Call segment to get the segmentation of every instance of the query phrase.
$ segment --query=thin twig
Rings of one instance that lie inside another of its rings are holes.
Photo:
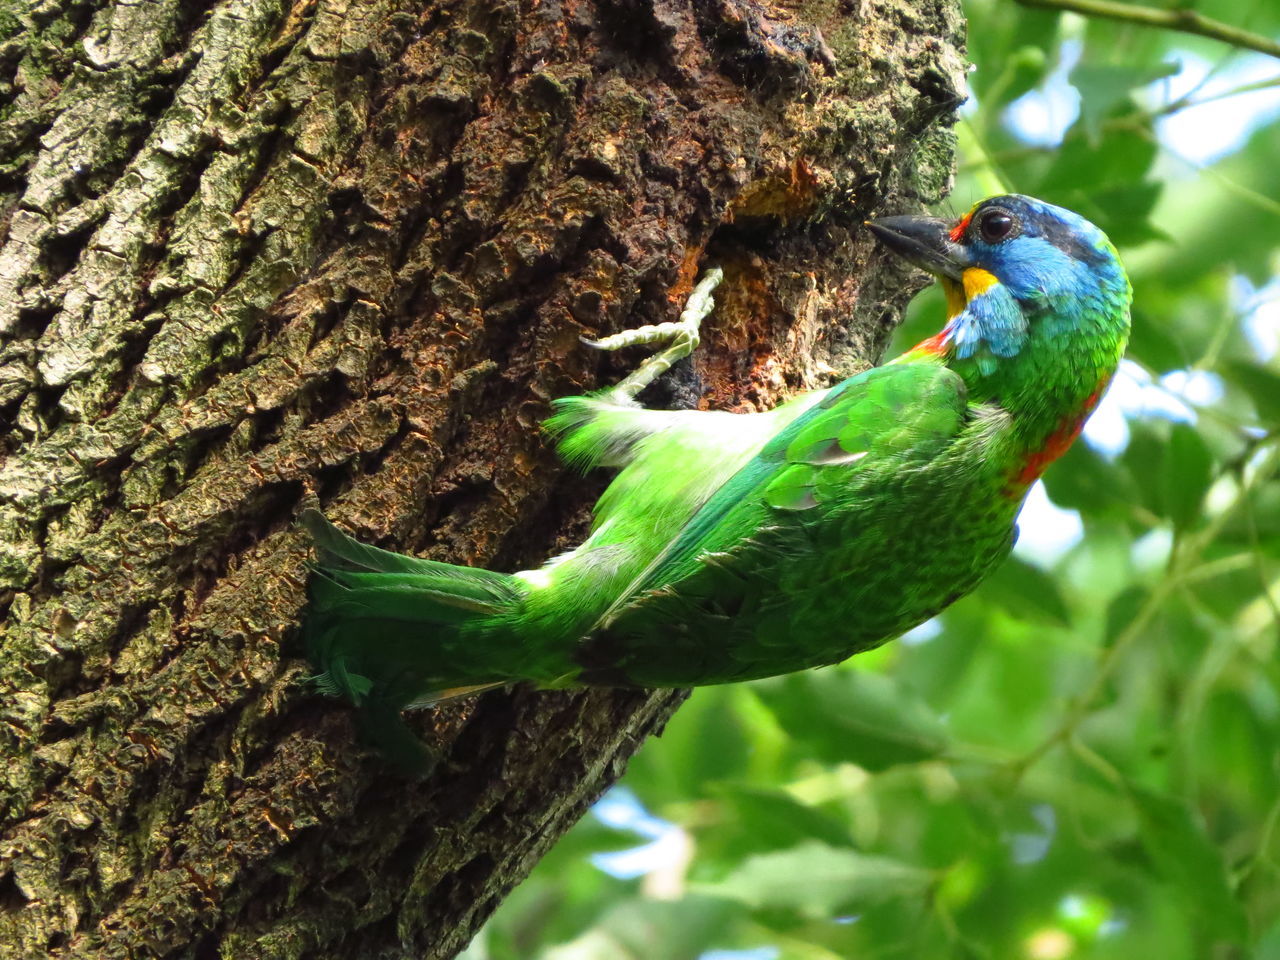
[[[1280,86],[1280,77],[1271,77],[1266,79],[1245,83],[1235,87],[1201,97],[1196,97],[1191,93],[1155,109],[1150,115],[1155,118],[1167,116],[1191,108],[1202,106],[1235,96],[1261,91]]]
[[[1111,0],[1014,0],[1020,5],[1031,8],[1050,9],[1074,12],[1087,16],[1093,16],[1194,34],[1280,58],[1280,43],[1260,34],[1253,33],[1204,16],[1191,9],[1164,10],[1115,2]]]
[[[1140,135],[1156,143],[1170,156],[1207,178],[1214,180],[1227,192],[1263,211],[1280,217],[1280,203],[1270,197],[1240,183],[1225,174],[1214,165],[1203,166],[1171,149],[1167,144],[1160,144],[1152,131],[1140,130]]]

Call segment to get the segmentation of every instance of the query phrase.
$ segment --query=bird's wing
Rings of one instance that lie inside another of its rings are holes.
[[[927,360],[875,368],[844,381],[770,440],[759,453],[722,485],[600,620],[597,630],[607,634],[646,632],[645,623],[667,623],[691,597],[715,597],[725,584],[743,584],[742,571],[753,569],[761,560],[760,551],[785,551],[789,539],[807,539],[806,520],[839,503],[864,472],[931,458],[960,432],[966,419],[967,393],[963,380],[946,366]],[[757,534],[767,530],[768,545]]]
[[[844,381],[819,403],[782,430],[755,457],[716,492],[630,591],[632,596],[667,584],[687,573],[700,554],[722,544],[709,542],[707,534],[745,508],[754,512],[766,507],[775,513],[809,510],[839,495],[853,473],[888,458],[926,457],[958,433],[965,417],[967,391],[963,380],[949,368],[928,362],[877,367]]]

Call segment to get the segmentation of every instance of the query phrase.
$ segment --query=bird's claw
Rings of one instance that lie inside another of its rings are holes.
[[[691,293],[678,321],[639,327],[596,340],[580,337],[584,345],[597,350],[612,351],[639,344],[666,342],[669,346],[647,358],[639,367],[611,390],[614,395],[629,401],[676,362],[692,353],[700,343],[699,329],[701,323],[714,308],[713,292],[723,279],[723,271],[718,266],[707,272]]]

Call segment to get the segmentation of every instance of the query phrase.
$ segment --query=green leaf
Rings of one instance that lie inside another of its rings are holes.
[[[1186,342],[1178,336],[1179,330],[1170,326],[1164,313],[1141,308],[1150,304],[1141,298],[1146,291],[1135,291],[1135,306],[1132,316],[1132,330],[1128,351],[1128,356],[1154,371],[1162,372],[1189,366],[1191,361]]]
[[[737,900],[755,909],[791,910],[809,918],[824,919],[856,911],[900,897],[918,896],[928,888],[936,877],[932,871],[885,857],[868,855],[811,841],[788,850],[751,857],[721,882],[699,885],[699,891]]]
[[[1126,515],[1135,493],[1129,474],[1091,449],[1084,442],[1076,442],[1046,474],[1044,480],[1048,494],[1055,504],[1067,509],[1077,509],[1087,517],[1099,517],[1111,513],[1121,516]]]
[[[998,605],[1015,617],[1058,626],[1068,626],[1071,620],[1070,611],[1061,593],[1056,579],[1041,569],[1015,557],[1009,557],[979,589],[983,598]]]
[[[1165,508],[1164,492],[1165,484],[1163,467],[1165,462],[1167,444],[1165,439],[1166,423],[1142,419],[1129,421],[1130,433],[1130,443],[1120,458],[1134,482],[1133,501],[1140,503],[1155,514],[1163,516]]]
[[[1048,66],[1048,59],[1043,48],[1035,44],[1028,43],[1016,48],[1005,61],[1000,79],[1002,83],[1000,91],[1003,100],[1007,102],[1034,88],[1045,76]]]
[[[1275,274],[1272,239],[1280,229],[1280,213],[1273,198],[1280,197],[1280,124],[1274,122],[1259,126],[1244,148],[1213,165],[1213,174],[1194,187],[1184,180],[1170,187],[1177,200],[1162,207],[1161,226],[1178,241],[1162,252],[1158,262],[1141,271],[1152,281],[1175,287],[1198,284],[1215,270],[1227,270],[1232,275],[1244,273],[1258,286],[1267,283]],[[1175,329],[1184,325],[1177,312],[1167,315]],[[1224,314],[1234,306],[1219,302]]]
[[[1066,194],[1091,195],[1103,188],[1114,190],[1117,186],[1138,184],[1143,181],[1156,156],[1157,148],[1154,138],[1128,129],[1109,130],[1095,146],[1072,127],[1061,148],[1055,155],[1037,190],[1046,200]],[[1090,203],[1088,207],[1079,211],[1093,220],[1097,217],[1099,205]]]
[[[851,847],[852,840],[847,829],[834,817],[798,800],[784,790],[735,784],[717,784],[713,789],[732,811],[736,829],[732,846],[738,857],[756,851],[786,849],[808,840],[817,840],[834,847]]]
[[[1059,21],[1056,13],[1022,8],[1006,9],[999,22],[979,33],[970,32],[969,47],[975,67],[972,84],[980,102],[993,111],[999,110],[1038,84],[1052,64],[1045,52],[1056,50]]]
[[[1155,64],[1079,64],[1069,73],[1068,80],[1079,91],[1081,98],[1081,121],[1089,141],[1096,144],[1102,132],[1102,122],[1123,104],[1131,104],[1130,93],[1135,89],[1179,72],[1181,66],[1173,61]]]
[[[659,751],[641,751],[631,760],[631,770],[635,773],[636,791],[643,803],[652,809],[705,793],[707,783],[737,779],[756,746],[751,740],[741,712],[733,709],[734,688],[727,686],[697,688],[666,729],[662,738],[663,749]]]
[[[1058,46],[1059,18],[1056,12],[1006,6],[999,18],[995,18],[982,30],[969,32],[968,42],[972,61],[976,67],[972,79],[972,88],[984,107],[997,111],[1033,87],[1041,78],[1052,60],[1043,52],[1056,50]],[[1026,50],[1036,50],[1041,55],[1034,59]]]
[[[1169,234],[1151,219],[1163,191],[1163,184],[1146,179],[1137,182],[1090,190],[1071,198],[1072,205],[1086,213],[1109,237],[1118,247],[1133,246],[1152,240],[1169,240]]]
[[[941,754],[949,740],[941,720],[918,696],[885,675],[846,668],[829,668],[760,681],[751,687],[789,735],[831,762],[852,762],[876,772],[897,764],[918,762]]]
[[[1173,424],[1164,459],[1164,467],[1162,475],[1165,512],[1172,520],[1176,528],[1184,529],[1192,525],[1199,516],[1201,503],[1212,479],[1213,458],[1198,431],[1186,423]]]
[[[602,916],[597,925],[569,943],[552,948],[545,953],[545,960],[621,960],[644,957],[695,960],[722,937],[725,925],[740,908],[730,900],[694,895],[675,901],[637,899],[622,902]]]
[[[1255,364],[1244,362],[1233,362],[1228,365],[1227,373],[1230,379],[1244,389],[1253,401],[1263,425],[1269,428],[1280,426],[1280,375]]]
[[[1231,889],[1221,851],[1207,836],[1203,824],[1185,801],[1131,783],[1129,792],[1138,816],[1141,839],[1148,854],[1159,872],[1177,888],[1208,934],[1216,939],[1242,944],[1247,934],[1247,922],[1242,906]]]

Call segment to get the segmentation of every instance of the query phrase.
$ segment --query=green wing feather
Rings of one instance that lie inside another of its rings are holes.
[[[939,445],[957,434],[964,420],[967,392],[963,380],[950,369],[929,362],[878,367],[843,382],[820,402],[787,426],[709,500],[644,576],[630,596],[668,583],[689,571],[691,561],[710,548],[708,536],[716,527],[738,528],[725,520],[736,511],[758,512],[765,504],[790,511],[802,506],[796,502],[770,503],[770,499],[783,499],[783,491],[802,486],[809,490],[810,507],[844,492],[853,473],[891,458],[930,458]]]

